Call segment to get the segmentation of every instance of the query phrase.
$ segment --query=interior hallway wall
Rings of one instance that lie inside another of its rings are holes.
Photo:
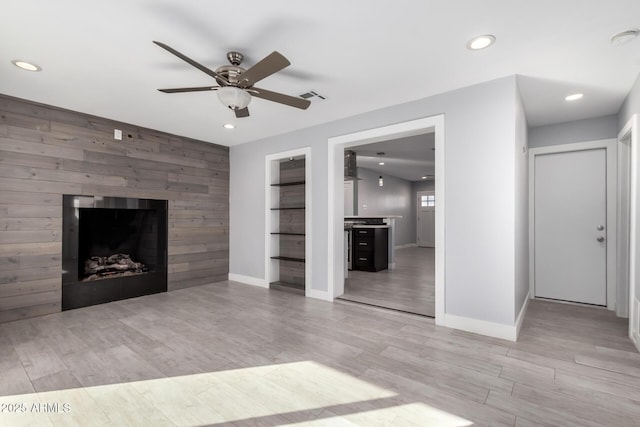
[[[617,119],[618,117],[618,122],[617,131],[621,130],[626,124],[633,114],[640,114],[640,72],[633,86],[622,105],[618,112]],[[614,136],[617,136],[617,132]]]
[[[630,92],[627,96],[618,113],[618,121],[619,129],[620,131],[634,114],[640,114],[640,74],[639,74]],[[640,274],[636,274],[635,291],[636,299],[640,300]],[[634,219],[636,222],[636,233],[640,234],[640,215]],[[636,235],[637,241],[640,241],[640,235]],[[640,194],[636,197],[640,198]]]
[[[411,209],[411,182],[391,175],[382,175],[384,184],[381,188],[378,183],[380,173],[366,168],[358,168],[358,216],[397,215],[402,217],[395,220],[395,246],[405,245],[415,243],[415,233],[412,235],[412,222],[415,222],[415,213]]]
[[[618,119],[616,115],[599,117],[544,126],[533,127],[528,130],[528,143],[529,147],[537,147],[555,145],[605,139],[616,138],[618,131]]]
[[[285,134],[231,147],[230,234],[230,273],[265,279],[265,249],[263,244],[255,244],[256,239],[264,239],[265,233],[265,155],[311,146],[312,160],[309,166],[314,179],[310,189],[313,197],[312,218],[312,290],[317,293],[328,292],[328,255],[334,248],[328,248],[328,153],[327,144],[328,138],[406,121],[443,114],[445,118],[445,146],[446,202],[445,225],[446,252],[445,283],[446,289],[445,314],[513,326],[514,301],[515,181],[522,178],[515,176],[515,143],[516,75],[484,83]],[[313,105],[303,114],[313,114]]]
[[[529,290],[529,222],[528,147],[527,121],[519,90],[516,94],[514,161],[515,171],[515,218],[514,239],[515,261],[514,282],[515,286],[514,305],[514,321],[515,323],[525,303]]]

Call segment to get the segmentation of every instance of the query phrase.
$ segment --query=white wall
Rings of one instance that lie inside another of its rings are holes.
[[[640,114],[640,72],[634,84],[622,105],[618,112],[618,126],[617,131],[622,130],[623,128],[631,118],[633,114]]]
[[[415,196],[418,192],[427,191],[434,191],[435,189],[435,181],[431,179],[432,180],[428,180],[412,182],[412,191],[414,194],[414,202],[416,202]]]
[[[618,113],[618,121],[619,129],[621,131],[634,114],[640,114],[640,72],[638,77],[622,105]],[[636,272],[635,295],[637,299],[640,299],[640,272]],[[636,232],[640,234],[640,214],[635,218],[636,224]],[[636,241],[640,241],[640,236],[636,236]]]
[[[515,303],[514,320],[515,322],[526,300],[529,289],[529,243],[528,168],[528,154],[527,123],[519,91],[517,91],[515,125],[515,183],[515,239],[514,243],[515,257]]]
[[[544,126],[534,127],[530,128],[528,132],[528,143],[529,147],[537,147],[555,145],[614,138],[616,137],[619,130],[618,125],[618,118],[615,114],[609,116],[599,117]]]
[[[395,220],[395,228],[394,233],[395,239],[394,246],[404,245],[415,242],[415,236],[412,236],[412,221],[415,221],[415,214],[411,210],[411,182],[389,175],[383,175],[384,187],[379,187],[378,182],[380,174],[367,168],[358,168],[358,216],[379,215],[398,215],[403,217]]]
[[[327,138],[439,114],[445,114],[445,160],[447,209],[445,213],[446,252],[445,257],[446,314],[513,326],[514,307],[515,231],[515,192],[514,150],[516,106],[516,77],[512,76],[329,123],[231,148],[230,205],[230,273],[264,278],[264,245],[260,244],[264,235],[264,155],[309,145],[312,149],[313,169],[313,271],[311,287],[319,291],[327,291],[327,233]],[[313,104],[306,114],[313,114]]]
[[[627,96],[618,113],[618,122],[620,130],[624,127],[634,114],[640,114],[640,73],[631,90]],[[635,298],[640,301],[640,271],[636,271],[635,284]],[[636,242],[640,241],[640,215],[636,215],[636,218],[632,218],[631,221],[635,221],[636,238]],[[636,186],[636,196],[640,201],[640,186]],[[634,156],[638,159],[638,153]],[[640,140],[637,136],[635,140]]]

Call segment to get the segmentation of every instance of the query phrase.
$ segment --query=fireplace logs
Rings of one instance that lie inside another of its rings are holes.
[[[134,262],[128,254],[115,254],[107,257],[97,256],[93,256],[85,261],[84,268],[84,277],[81,281],[86,281],[118,276],[125,276],[144,273],[148,271],[145,265],[139,262]]]

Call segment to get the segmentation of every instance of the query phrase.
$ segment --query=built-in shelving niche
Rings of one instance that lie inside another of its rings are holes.
[[[306,155],[271,160],[271,170],[270,195],[271,204],[269,213],[270,217],[269,258],[270,265],[269,272],[269,280],[270,288],[298,293],[305,295],[306,281],[306,224],[307,209],[306,202]]]

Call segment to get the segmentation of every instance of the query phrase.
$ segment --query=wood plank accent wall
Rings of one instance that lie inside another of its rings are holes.
[[[0,95],[0,323],[61,311],[61,272],[62,194],[71,194],[156,199],[168,200],[168,286],[170,290],[227,280],[229,260],[229,148],[58,108]],[[123,141],[113,140],[114,127],[123,131]]]

